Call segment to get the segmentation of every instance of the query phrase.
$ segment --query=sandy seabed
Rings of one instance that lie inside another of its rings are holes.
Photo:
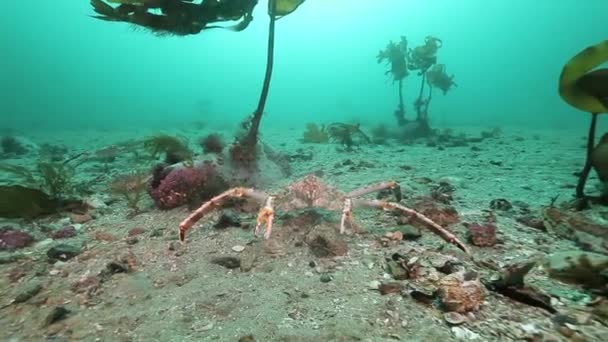
[[[450,317],[436,298],[421,300],[411,294],[415,279],[396,280],[387,263],[397,254],[421,265],[422,269],[433,268],[437,259],[447,258],[461,269],[489,278],[481,260],[500,266],[542,258],[559,251],[579,250],[577,243],[517,221],[522,210],[541,219],[540,211],[556,198],[558,203],[572,199],[577,172],[582,166],[584,154],[584,131],[551,131],[504,128],[498,137],[454,147],[429,147],[425,143],[370,145],[346,153],[338,144],[304,144],[299,141],[303,129],[265,130],[264,142],[291,156],[292,176],[273,178],[265,190],[271,193],[313,171],[343,192],[386,179],[400,182],[406,206],[419,196],[428,196],[432,188],[443,181],[454,188],[450,205],[457,210],[460,221],[447,227],[470,247],[473,259],[423,228],[420,239],[395,241],[381,237],[400,228],[395,217],[381,211],[363,210],[354,213],[365,234],[336,235],[338,212],[331,221],[304,227],[293,223],[293,218],[278,217],[272,239],[266,242],[252,235],[256,212],[230,212],[239,218],[241,227],[213,228],[222,211],[207,216],[188,233],[186,246],[177,243],[177,225],[190,212],[184,207],[166,211],[156,210],[148,196],[142,201],[142,213],[130,218],[124,201],[113,199],[91,213],[91,218],[78,226],[78,235],[64,240],[41,239],[27,249],[0,252],[0,339],[8,341],[433,341],[471,340],[484,341],[599,341],[608,335],[608,327],[592,315],[587,305],[594,296],[579,287],[549,278],[540,261],[525,278],[526,284],[550,296],[557,313],[519,302],[487,289],[478,310]],[[64,145],[74,151],[99,149],[129,139],[143,138],[159,132],[66,132],[26,137],[34,142]],[[476,247],[469,243],[464,222],[480,222],[490,210],[496,217],[498,243],[492,247]],[[3,219],[0,226],[14,225],[30,231],[44,225],[70,224],[69,215],[55,215],[33,223]],[[47,250],[60,243],[83,246],[78,255],[66,261],[47,262]],[[326,257],[311,247],[310,235],[318,228],[330,242],[336,238],[336,246]],[[509,211],[491,210],[490,201],[503,198],[514,205]],[[479,137],[482,127],[456,127],[453,132]],[[92,197],[109,199],[107,185],[100,181]],[[385,294],[377,288],[388,283],[398,283],[402,290]],[[185,130],[170,132],[189,137],[194,149],[199,132]],[[26,165],[37,160],[32,156],[4,161]],[[120,172],[122,160],[130,156],[122,156],[110,166],[110,173]],[[100,172],[96,165],[82,165],[82,173]],[[590,192],[597,190],[597,180],[593,176],[587,185]]]

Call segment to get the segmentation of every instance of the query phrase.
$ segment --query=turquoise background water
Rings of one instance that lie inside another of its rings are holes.
[[[439,36],[444,43],[438,54],[440,63],[446,63],[448,73],[454,74],[458,87],[445,96],[436,93],[429,114],[434,125],[478,124],[483,126],[516,125],[556,128],[587,124],[588,117],[565,104],[557,94],[557,80],[563,64],[573,55],[585,47],[608,38],[606,19],[608,4],[605,0],[462,0],[458,1],[436,0],[308,0],[297,12],[277,22],[275,70],[263,125],[300,125],[309,121],[358,121],[364,124],[381,122],[394,123],[392,113],[396,106],[396,87],[384,73],[387,67],[376,63],[375,55],[390,41],[406,35],[412,46],[422,43],[427,35]],[[267,30],[266,1],[261,0],[254,14],[254,20],[248,29],[239,33],[223,30],[210,30],[190,37],[159,37],[127,24],[100,21],[89,17],[93,12],[87,0],[57,0],[53,1],[4,1],[0,26],[2,58],[0,89],[2,108],[2,128],[25,130],[58,128],[126,128],[141,126],[187,125],[194,121],[203,121],[229,128],[253,111],[258,100],[265,67]],[[413,113],[412,103],[419,85],[419,77],[411,75],[406,81],[405,93],[408,115]]]

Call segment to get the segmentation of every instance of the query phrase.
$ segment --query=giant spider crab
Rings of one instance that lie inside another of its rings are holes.
[[[341,210],[340,233],[344,233],[348,224],[352,230],[356,227],[353,218],[353,208],[364,207],[397,212],[417,221],[446,241],[455,245],[468,254],[468,248],[453,234],[421,213],[397,203],[401,200],[401,194],[400,185],[394,181],[380,182],[345,193],[332,186],[326,184],[319,178],[312,173],[289,185],[282,191],[275,195],[270,195],[264,192],[250,188],[239,187],[230,189],[212,198],[201,206],[179,224],[179,239],[184,244],[186,231],[208,213],[215,209],[220,208],[231,198],[250,198],[264,204],[257,217],[254,233],[257,237],[261,227],[265,225],[264,239],[270,238],[276,208],[285,212],[293,209],[306,208],[320,208],[337,211]],[[361,196],[380,190],[391,190],[396,198],[396,202],[360,199]]]

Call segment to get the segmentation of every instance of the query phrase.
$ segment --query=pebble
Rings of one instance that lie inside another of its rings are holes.
[[[321,275],[320,280],[321,282],[326,283],[330,282],[332,279],[332,277],[328,274],[326,273]]]
[[[239,253],[245,250],[245,246],[237,245],[232,247],[232,250],[238,253]]]
[[[455,337],[460,340],[476,340],[480,338],[480,335],[466,328],[455,326],[457,327],[452,327],[451,330]]]
[[[378,290],[380,288],[381,282],[377,280],[374,280],[368,283],[368,288],[374,290]]]
[[[448,324],[453,325],[459,325],[464,323],[467,319],[465,316],[460,314],[456,312],[447,312],[445,313],[444,314],[444,319]]]

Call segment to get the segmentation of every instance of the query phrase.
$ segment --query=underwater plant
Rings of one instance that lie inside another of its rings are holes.
[[[305,143],[325,143],[329,141],[329,135],[324,125],[319,126],[314,123],[307,123],[306,126],[306,130],[303,134],[301,141]]]
[[[10,154],[20,156],[26,154],[28,150],[15,136],[7,135],[0,138],[0,150],[5,154]]]
[[[252,14],[258,0],[202,0],[199,4],[189,0],[106,0],[120,5],[113,7],[103,0],[90,0],[96,14],[93,18],[114,22],[125,22],[144,27],[158,34],[167,34],[184,35],[197,34],[206,29],[217,28],[227,28],[237,31],[241,31],[248,27],[253,18]],[[242,126],[245,132],[237,136],[230,149],[231,160],[237,166],[252,170],[257,169],[258,139],[259,126],[263,115],[273,69],[274,51],[275,21],[294,12],[306,0],[268,0],[269,25],[268,34],[266,70],[261,93],[257,107],[253,113],[243,121]],[[208,24],[234,20],[241,20],[237,25],[229,27]]]
[[[197,34],[206,29],[219,28],[225,28],[240,32],[245,29],[253,19],[252,12],[258,0],[250,0],[228,1],[204,0],[198,5],[191,0],[106,0],[111,3],[118,3],[118,7],[113,7],[102,0],[90,0],[91,4],[96,13],[95,18],[107,21],[125,22],[146,28],[157,34],[189,35]],[[208,24],[230,20],[241,20],[237,25],[226,27]]]
[[[435,64],[430,70],[426,72],[426,79],[428,84],[431,88],[434,87],[440,89],[444,95],[450,90],[452,86],[457,86],[457,84],[453,81],[454,75],[447,75],[446,68],[445,64]]]
[[[371,139],[373,143],[382,145],[386,143],[389,138],[391,137],[391,133],[389,130],[388,126],[382,123],[377,125],[371,129]]]
[[[432,88],[436,87],[443,90],[444,94],[455,84],[452,80],[453,76],[448,76],[445,72],[445,64],[436,65],[437,61],[437,53],[443,44],[441,39],[431,36],[427,36],[424,43],[412,49],[408,47],[408,43],[405,37],[402,36],[399,43],[390,42],[385,49],[380,51],[377,56],[378,63],[386,60],[391,65],[391,69],[384,73],[393,75],[393,81],[398,81],[399,100],[399,104],[394,114],[397,119],[399,126],[410,126],[405,130],[415,128],[407,133],[410,137],[428,136],[432,132],[428,120],[428,109],[430,101],[432,97]],[[417,98],[414,102],[414,107],[416,110],[416,118],[413,122],[416,125],[407,125],[413,121],[405,119],[405,111],[403,97],[403,81],[413,70],[417,70],[421,80],[420,90]],[[423,99],[425,84],[429,84],[429,93],[427,97]]]
[[[82,207],[82,203],[75,198],[90,190],[90,184],[76,181],[75,172],[78,164],[72,164],[83,154],[79,154],[60,162],[42,160],[38,161],[36,168],[32,169],[18,165],[6,164],[0,164],[0,171],[13,175],[21,184],[4,185],[0,186],[0,217],[17,218],[32,218],[54,213],[69,207],[77,208]]]
[[[351,149],[353,146],[358,145],[362,141],[366,143],[371,143],[371,139],[360,129],[360,125],[358,124],[334,123],[330,123],[326,129],[327,133],[332,140],[341,144],[344,145],[347,149]]]
[[[66,198],[75,194],[77,187],[74,178],[76,166],[67,164],[70,160],[63,162],[55,162],[39,160],[35,171],[22,166],[7,164],[0,164],[0,170],[11,174],[17,177],[25,186],[40,190],[48,194],[51,198],[58,199]]]
[[[281,18],[295,11],[305,0],[268,0],[269,27],[268,31],[267,54],[266,70],[258,105],[254,112],[241,125],[245,132],[236,138],[230,149],[230,155],[233,162],[246,169],[253,170],[257,168],[256,164],[258,152],[257,148],[259,127],[263,115],[268,93],[273,70],[274,52],[275,23],[277,19]]]
[[[167,135],[159,135],[149,138],[144,141],[144,148],[150,153],[152,158],[158,158],[161,154],[165,154],[164,161],[169,164],[173,164],[181,162],[192,162],[192,151],[188,148],[186,140],[185,142],[175,137]]]
[[[139,171],[135,171],[130,173],[119,175],[109,182],[109,188],[112,193],[123,197],[127,201],[127,206],[131,211],[128,216],[136,216],[140,211],[139,204],[146,189],[149,181],[153,177],[147,172]]]
[[[607,171],[603,168],[608,167],[608,163],[601,161],[608,156],[602,152],[604,148],[602,142],[597,148],[602,148],[594,156],[595,136],[598,115],[602,113],[608,113],[608,68],[592,70],[608,60],[608,39],[595,45],[586,48],[570,59],[564,66],[559,77],[558,90],[559,94],[563,100],[572,106],[583,111],[591,113],[591,120],[588,134],[585,165],[579,175],[575,195],[579,203],[579,208],[585,207],[589,198],[584,194],[584,188],[591,168],[595,165],[597,172],[601,179]]]
[[[398,107],[394,113],[398,121],[398,125],[403,125],[406,123],[405,114],[405,110],[403,102],[403,79],[409,74],[407,64],[408,43],[405,36],[401,36],[399,44],[390,41],[384,50],[379,51],[376,57],[378,63],[385,61],[390,64],[391,68],[384,74],[392,74],[393,80],[398,82],[398,92],[399,102]]]
[[[208,135],[201,139],[199,143],[202,148],[204,153],[211,153],[218,154],[222,152],[225,146],[222,137],[218,134],[213,133]]]

